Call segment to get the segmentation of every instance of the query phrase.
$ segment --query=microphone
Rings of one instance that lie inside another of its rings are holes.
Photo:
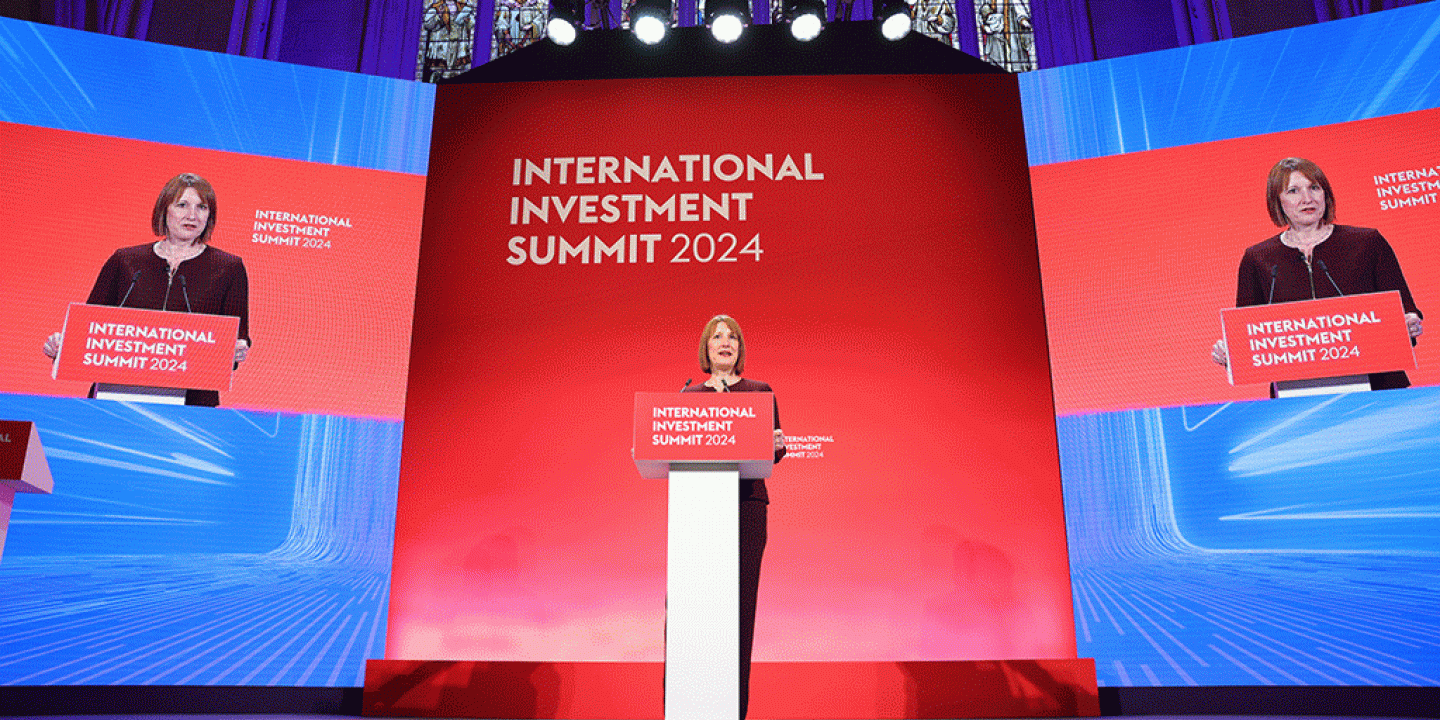
[[[727,382],[724,378],[721,378],[720,383],[723,389],[723,392],[731,392],[730,388],[731,384]]]
[[[190,302],[188,298],[188,293],[186,279],[185,275],[180,275],[179,278],[181,282],[182,292],[184,299],[187,313],[192,312]]]
[[[168,311],[168,296],[174,281],[175,273],[176,268],[172,266],[169,270],[165,295],[162,300],[162,307],[159,309],[163,311]]]
[[[136,270],[132,276],[132,281],[127,289],[118,306],[119,307],[123,307],[130,294],[132,293],[138,281],[138,278],[141,274],[142,270]]]
[[[1273,304],[1273,297],[1275,289],[1279,266],[1278,264],[1273,265],[1271,269],[1271,284],[1267,300],[1267,304]]]
[[[1315,262],[1320,268],[1335,289],[1338,296],[1344,296],[1343,290],[1342,292],[1336,282],[1328,271],[1327,267],[1323,260],[1316,258]]]
[[[681,393],[690,386],[693,381],[693,378],[687,378],[687,379],[681,389]]]

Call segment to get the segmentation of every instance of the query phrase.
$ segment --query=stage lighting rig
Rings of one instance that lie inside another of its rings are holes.
[[[665,37],[671,22],[673,7],[671,0],[637,0],[631,10],[631,28],[636,37],[644,43],[650,45],[658,44]]]
[[[547,36],[558,45],[567,46],[574,42],[584,23],[585,0],[552,0],[550,7],[550,16],[547,26]]]
[[[880,21],[882,34],[889,40],[898,40],[908,35],[913,24],[910,3],[905,0],[879,0],[876,7],[875,18]]]
[[[826,6],[824,0],[786,0],[785,7],[785,15],[789,21],[792,35],[799,41],[808,41],[814,39],[822,30],[825,22]]]
[[[730,43],[738,39],[748,24],[751,16],[750,0],[706,0],[704,15],[704,23],[710,27],[713,36],[721,42]]]

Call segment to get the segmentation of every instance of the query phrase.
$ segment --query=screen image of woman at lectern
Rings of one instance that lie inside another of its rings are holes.
[[[248,276],[241,258],[209,244],[217,218],[217,200],[215,190],[207,180],[193,173],[184,173],[171,178],[160,191],[151,214],[151,228],[158,241],[117,249],[103,265],[86,304],[230,316],[239,318],[238,335],[233,347],[235,367],[247,358],[250,346]],[[219,391],[191,389],[181,391],[186,405],[219,406]],[[54,360],[63,342],[62,333],[53,333],[44,343],[43,352]],[[91,386],[89,396],[93,398],[103,386]]]
[[[767,507],[769,499],[764,478],[741,478],[739,490],[740,664],[740,717],[745,718],[748,704],[748,691],[761,561],[767,540]],[[717,315],[708,321],[702,333],[698,349],[700,369],[710,377],[698,386],[687,385],[681,392],[774,392],[767,383],[742,377],[745,367],[745,345],[742,331],[736,320],[726,315]],[[774,460],[778,463],[786,453],[777,402],[774,413]]]
[[[1322,170],[1310,160],[1293,157],[1280,160],[1269,172],[1266,187],[1267,208],[1271,221],[1286,230],[1246,249],[1239,266],[1235,307],[1241,307],[1398,290],[1405,313],[1405,320],[1412,343],[1423,332],[1422,315],[1414,301],[1394,251],[1381,233],[1374,229],[1335,224],[1336,202],[1333,188]],[[1411,383],[1403,370],[1369,374],[1372,389],[1407,388]],[[1212,359],[1223,366],[1230,360],[1224,339],[1217,341],[1212,348]]]

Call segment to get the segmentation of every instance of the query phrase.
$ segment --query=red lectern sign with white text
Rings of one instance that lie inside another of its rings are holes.
[[[1227,309],[1221,311],[1222,328],[1230,359],[1229,372],[1231,385],[1331,377],[1413,369],[1416,364],[1398,291],[1391,291],[1322,299]]]
[[[667,478],[670,463],[738,463],[743,477],[769,477],[773,465],[774,447],[774,401],[772,393],[652,393],[640,392],[635,395],[634,460],[643,478]]]
[[[67,311],[63,342],[52,372],[54,379],[155,387],[226,391],[230,389],[239,321],[238,317],[128,308],[72,303]]]

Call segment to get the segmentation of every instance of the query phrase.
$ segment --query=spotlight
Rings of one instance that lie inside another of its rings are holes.
[[[874,16],[881,21],[881,29],[883,36],[890,40],[898,40],[906,36],[910,32],[912,24],[912,18],[909,4],[904,0],[880,0]]]
[[[744,23],[736,16],[732,14],[726,14],[716,18],[711,25],[712,35],[718,40],[724,43],[731,43],[738,39],[744,30]]]
[[[567,46],[574,42],[584,21],[584,0],[553,0],[550,7],[550,18],[547,25],[547,36],[558,45]]]
[[[792,35],[799,41],[808,41],[816,38],[823,28],[826,11],[826,6],[824,0],[786,0],[785,15],[789,18]]]
[[[715,39],[725,43],[731,43],[739,38],[748,22],[751,12],[749,0],[706,0],[704,15],[704,23],[710,27]]]
[[[636,37],[646,44],[653,45],[663,40],[670,24],[672,12],[671,0],[637,0],[631,11],[631,27]]]

